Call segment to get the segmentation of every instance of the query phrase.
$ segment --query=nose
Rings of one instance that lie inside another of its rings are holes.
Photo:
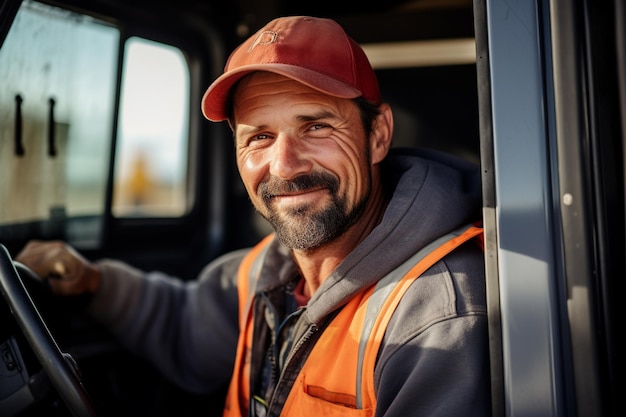
[[[291,179],[297,176],[310,171],[312,167],[312,162],[307,158],[306,145],[302,140],[297,137],[286,134],[279,134],[272,145],[270,160],[270,174],[283,179]]]

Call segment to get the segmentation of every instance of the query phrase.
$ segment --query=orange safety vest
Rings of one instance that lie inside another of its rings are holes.
[[[475,237],[482,238],[483,228],[473,225],[469,225],[436,239],[368,289],[363,291],[348,302],[325,329],[304,364],[284,405],[281,416],[307,417],[362,416],[374,415],[376,400],[374,388],[374,370],[377,354],[389,321],[397,305],[408,288],[420,275],[450,252],[465,242]],[[224,412],[224,417],[240,417],[248,415],[250,392],[250,354],[253,341],[253,314],[251,308],[254,284],[258,277],[265,251],[274,235],[269,235],[252,249],[242,262],[238,272],[240,328],[234,371],[226,400]]]

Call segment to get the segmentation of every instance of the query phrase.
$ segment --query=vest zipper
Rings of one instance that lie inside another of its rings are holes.
[[[312,324],[308,328],[307,330],[292,348],[286,359],[279,376],[271,398],[267,407],[267,417],[275,416],[276,417],[280,415],[280,409],[276,410],[273,406],[274,403],[284,404],[285,401],[292,387],[298,372],[292,372],[293,378],[284,378],[283,376],[287,374],[290,367],[295,366],[292,363],[298,353],[300,353],[302,347],[317,333],[319,329],[316,325]]]

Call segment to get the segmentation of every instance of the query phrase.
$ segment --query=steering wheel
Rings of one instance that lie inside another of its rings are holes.
[[[35,273],[23,264],[12,261],[7,249],[0,243],[0,290],[16,321],[32,350],[52,384],[70,412],[76,417],[87,417],[96,416],[95,410],[89,396],[83,386],[72,358],[62,353],[49,331],[33,302],[24,285],[21,275],[27,274],[39,280]]]

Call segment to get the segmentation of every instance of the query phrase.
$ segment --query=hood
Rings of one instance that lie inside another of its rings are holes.
[[[385,185],[394,190],[382,221],[372,232],[337,268],[312,297],[306,313],[311,322],[316,323],[323,317],[349,300],[354,294],[376,282],[433,240],[463,225],[480,220],[482,205],[480,170],[478,166],[458,157],[430,150],[409,149],[392,149],[382,166]]]
[[[455,156],[434,151],[409,148],[393,148],[381,165],[385,187],[391,193],[390,202],[380,224],[344,260],[319,288],[309,302],[305,315],[310,322],[317,323],[324,317],[342,305],[363,288],[372,285],[433,240],[464,225],[481,219],[481,192],[480,171],[478,166]],[[290,251],[275,239],[269,248],[262,268],[269,273],[263,273],[258,288],[269,288],[292,279],[296,273],[297,267],[291,258]]]

